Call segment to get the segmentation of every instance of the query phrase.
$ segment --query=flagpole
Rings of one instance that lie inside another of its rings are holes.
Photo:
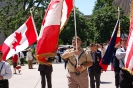
[[[33,8],[34,7],[30,8],[30,12],[33,18],[32,10],[33,12],[34,8]]]
[[[118,6],[118,16],[117,23],[116,24],[118,23],[119,20],[119,29],[120,27],[120,10]],[[115,24],[115,28],[113,29],[116,29],[116,25]],[[117,31],[120,32],[120,30]],[[119,34],[119,36],[120,36],[120,35]]]
[[[77,36],[76,23],[76,15],[75,4],[75,0],[73,0],[74,12],[74,24],[75,30],[75,34],[76,46],[76,52],[78,50],[77,43]],[[77,64],[78,66],[78,55],[76,55]]]
[[[78,50],[77,47],[77,36],[76,23],[76,17],[75,4],[75,0],[73,0],[73,5],[74,3],[73,7],[74,5],[74,22],[75,32],[76,44],[76,50]]]
[[[38,35],[36,27],[34,20],[32,10],[33,12],[34,8],[35,7],[30,8],[30,12],[32,17],[33,22],[36,32],[37,38],[38,40]]]
[[[120,10],[118,6],[118,21],[120,17]]]

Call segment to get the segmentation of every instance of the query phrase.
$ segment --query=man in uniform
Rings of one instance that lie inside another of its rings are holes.
[[[12,76],[12,73],[10,64],[2,60],[2,56],[3,56],[2,52],[0,50],[0,88],[9,88],[8,78],[9,80]]]
[[[116,50],[119,48],[121,48],[121,46],[119,42],[117,45],[116,43],[114,50],[112,60],[112,64],[114,69],[115,77],[115,84],[116,88],[119,88],[119,74],[120,72],[119,61],[115,55],[116,54]]]
[[[117,57],[119,61],[120,73],[119,74],[120,78],[119,83],[120,81],[120,88],[132,88],[130,87],[129,87],[128,83],[128,79],[124,78],[129,76],[127,75],[123,75],[126,74],[126,70],[125,72],[122,68],[126,67],[125,66],[124,59],[125,61],[126,48],[126,44],[128,36],[127,34],[122,34],[121,39],[121,48],[118,48],[116,51],[116,57]]]
[[[68,87],[71,88],[88,88],[88,75],[87,68],[91,66],[93,62],[92,58],[89,53],[81,48],[82,41],[81,40],[78,36],[76,37],[73,37],[72,42],[72,44],[74,48],[66,50],[62,55],[62,58],[66,60],[67,59],[68,61],[67,66],[68,72],[67,76],[68,80]],[[77,37],[77,49],[76,46],[76,39]]]
[[[99,64],[102,57],[101,56],[101,51],[98,50],[98,45],[94,44],[90,44],[90,51],[91,49],[90,53],[92,57],[93,61],[93,65],[92,66],[88,68],[90,80],[90,84],[91,88],[95,88],[100,88],[100,78],[102,70],[101,66]],[[96,81],[96,87],[95,87],[95,83]],[[94,79],[95,77],[95,80]]]

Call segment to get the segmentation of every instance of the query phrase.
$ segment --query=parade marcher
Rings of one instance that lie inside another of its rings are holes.
[[[99,51],[96,47],[98,46],[95,44],[90,44],[90,51],[91,49],[90,53],[92,57],[93,61],[93,65],[92,66],[88,68],[90,80],[90,86],[91,88],[95,88],[95,81],[96,83],[96,88],[100,88],[100,80],[101,72],[103,71],[100,65],[99,64],[101,60],[102,56],[101,58],[101,51]],[[95,79],[95,80],[94,81],[94,79]]]
[[[14,74],[18,74],[16,72],[16,70],[18,70],[19,74],[21,71],[22,70],[18,69],[17,68],[18,62],[19,59],[18,54],[14,54],[12,57],[12,62],[14,70]]]
[[[99,46],[101,53],[103,59],[104,53],[105,55],[106,50],[102,43],[100,43]]]
[[[10,64],[9,63],[2,60],[2,55],[3,55],[1,51],[0,52],[0,88],[9,88],[9,84],[8,79],[10,79],[12,77],[12,73]]]
[[[52,64],[52,63],[55,59],[55,57],[49,57],[48,59],[47,57],[47,62],[43,63],[44,64],[39,63],[39,66],[38,71],[40,71],[41,81],[41,88],[45,88],[46,84],[46,78],[47,80],[47,84],[48,88],[52,88],[52,80],[51,82],[52,77],[51,77],[53,69]]]
[[[33,67],[32,63],[33,57],[32,53],[31,48],[28,48],[28,52],[27,53],[26,58],[28,62],[28,67],[29,69],[33,69]]]
[[[116,57],[118,58],[119,62],[120,72],[119,77],[120,75],[120,81],[119,79],[120,83],[120,88],[129,88],[133,88],[133,87],[131,87],[132,83],[133,82],[128,80],[130,79],[129,75],[126,74],[128,73],[124,70],[123,69],[125,66],[124,59],[125,61],[126,48],[126,44],[128,36],[127,34],[122,34],[121,39],[121,48],[118,48],[116,52]],[[130,84],[130,82],[131,82],[131,83]]]
[[[19,54],[20,60],[20,65],[23,66],[24,66],[24,56],[23,52],[19,52],[20,56]]]
[[[114,69],[115,77],[115,84],[116,88],[119,88],[119,75],[120,71],[119,62],[118,58],[115,56],[116,51],[118,48],[122,48],[121,47],[120,43],[119,43],[115,45],[115,48],[113,54],[112,60],[112,64]]]
[[[92,58],[89,53],[81,48],[82,41],[81,40],[78,36],[76,37],[73,37],[72,42],[72,44],[74,48],[72,48],[68,50],[67,50],[62,54],[62,58],[66,60],[67,58],[68,62],[67,65],[68,72],[67,76],[68,80],[68,87],[71,88],[87,88],[89,87],[88,80],[88,75],[87,68],[91,66],[93,62]],[[76,39],[77,37],[77,50],[76,47]],[[78,55],[78,59],[77,57]]]

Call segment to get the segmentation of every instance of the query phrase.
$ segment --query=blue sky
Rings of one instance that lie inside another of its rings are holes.
[[[98,1],[96,0],[75,0],[75,5],[78,9],[79,8],[80,11],[85,15],[91,15],[92,13],[93,7],[94,9],[95,1]]]

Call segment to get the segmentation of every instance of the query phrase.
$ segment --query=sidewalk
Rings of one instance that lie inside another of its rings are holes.
[[[13,77],[9,80],[9,84],[10,88],[41,88],[41,82],[40,75],[38,69],[38,65],[37,64],[33,65],[33,67],[35,69],[28,69],[28,66],[27,65],[23,66],[22,65],[22,69],[21,73],[16,74],[14,75],[13,73]],[[68,88],[67,85],[67,77],[66,79],[67,70],[64,69],[64,63],[59,64],[55,63],[53,65],[52,81],[53,87],[51,88]],[[114,76],[114,72],[112,71],[110,71],[110,65],[107,72],[103,72],[101,76],[101,85],[100,83],[101,87],[99,88],[115,88]]]

